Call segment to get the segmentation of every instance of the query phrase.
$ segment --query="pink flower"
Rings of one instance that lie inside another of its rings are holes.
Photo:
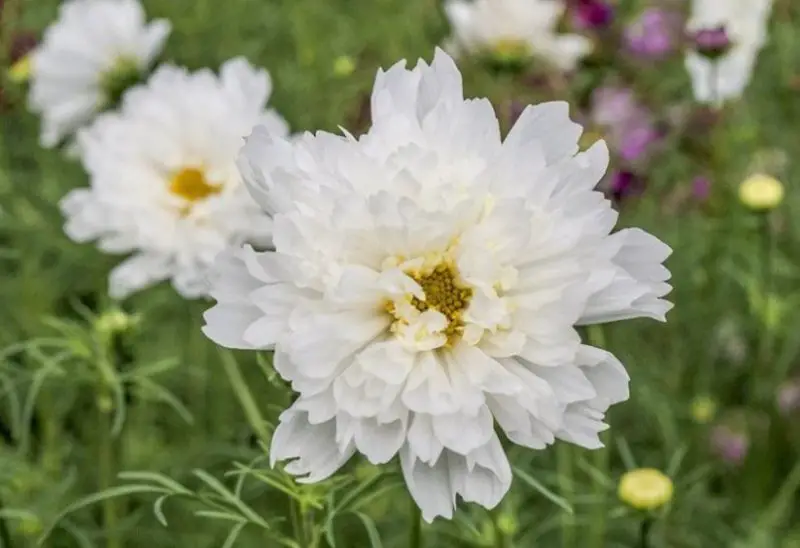
[[[712,430],[710,441],[712,451],[722,460],[727,463],[736,466],[742,465],[747,455],[749,448],[749,438],[745,432],[733,429],[732,427],[725,425],[718,425]]]
[[[612,173],[609,183],[609,186],[611,195],[616,202],[620,202],[628,197],[639,194],[644,190],[644,179],[630,171],[619,170]]]
[[[692,182],[692,194],[695,199],[699,201],[706,201],[710,195],[711,189],[711,180],[703,176],[697,176]]]
[[[614,16],[614,12],[613,8],[608,2],[601,0],[574,0],[572,12],[573,16],[573,22],[577,28],[585,30],[594,30],[608,27],[613,22]]]
[[[714,59],[726,53],[732,45],[728,35],[724,26],[713,28],[697,30],[691,37],[696,51],[702,55]]]
[[[653,145],[661,139],[661,133],[658,129],[649,110],[639,103],[631,89],[622,87],[607,86],[596,89],[592,98],[591,121],[594,125],[602,127],[610,147],[626,162],[633,162],[641,159],[650,151]]]
[[[624,32],[625,47],[632,53],[637,56],[649,58],[661,58],[673,52],[675,48],[681,24],[679,14],[660,8],[649,8],[642,12],[637,19],[628,25]]]

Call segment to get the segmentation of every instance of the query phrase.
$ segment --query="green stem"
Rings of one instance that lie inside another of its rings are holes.
[[[11,536],[9,532],[7,523],[5,518],[0,518],[0,543],[2,543],[2,548],[12,548]],[[4,508],[2,500],[0,500],[0,511]]]
[[[763,329],[762,338],[760,346],[760,359],[762,368],[769,368],[772,356],[772,328],[771,323],[773,314],[772,313],[773,299],[770,297],[773,290],[773,250],[774,246],[772,230],[770,222],[770,216],[766,214],[761,215],[762,249],[762,272],[763,294],[764,298],[763,305],[763,313],[764,317],[762,320]]]
[[[291,498],[289,512],[290,510],[290,521],[292,529],[292,532],[294,539],[301,543],[303,542],[303,534],[299,517],[299,503],[295,500]]]
[[[573,476],[572,447],[564,443],[557,445],[556,451],[558,479],[561,496],[570,503],[572,502]],[[562,548],[572,548],[575,544],[575,527],[574,516],[566,512],[561,512],[561,526]]]
[[[510,548],[510,543],[511,539],[505,534],[500,526],[497,521],[496,515],[493,521],[494,529],[494,548]]]
[[[607,497],[605,486],[596,481],[595,486],[595,495],[598,499],[592,510],[589,535],[588,539],[591,546],[595,548],[603,548],[605,544],[607,509],[606,501]],[[605,476],[608,477],[610,468],[608,448],[604,447],[593,451],[592,456],[594,467]],[[588,341],[593,346],[603,348],[607,345],[604,329],[601,325],[592,325],[587,328]]]
[[[221,361],[233,389],[241,405],[247,419],[253,431],[258,437],[261,442],[268,445],[270,441],[270,435],[266,427],[266,423],[257,404],[252,395],[235,359],[230,352],[224,351],[221,354]]]
[[[208,419],[214,412],[206,407],[212,403],[207,397],[207,378],[206,357],[205,353],[207,340],[202,332],[203,321],[199,309],[195,306],[187,306],[189,317],[187,323],[189,331],[186,338],[188,342],[185,357],[189,372],[188,400],[192,414],[194,418],[193,432],[195,439],[205,439],[205,434],[208,427]]]
[[[301,514],[305,546],[312,548],[316,547],[316,540],[314,530],[314,525],[313,514],[305,505],[301,505]]]
[[[409,548],[423,548],[423,543],[421,525],[422,525],[421,516],[421,510],[412,497],[410,504],[411,524],[410,522]]]
[[[43,423],[42,430],[42,442],[40,452],[40,460],[47,470],[51,471],[60,468],[62,444],[60,442],[60,424],[58,420],[58,414],[54,402],[53,395],[48,387],[44,387],[39,398],[39,407],[40,417]]]
[[[649,548],[650,546],[649,540],[650,536],[650,532],[653,524],[653,520],[649,517],[643,519],[640,527],[639,540],[639,548]]]
[[[98,418],[98,445],[97,449],[99,490],[104,491],[113,486],[116,474],[116,460],[114,440],[112,434],[112,414],[108,404],[111,400],[111,395],[104,389],[100,394],[97,408]],[[102,500],[103,528],[106,538],[106,548],[123,548],[123,542],[118,529],[119,517],[116,498],[112,497]]]

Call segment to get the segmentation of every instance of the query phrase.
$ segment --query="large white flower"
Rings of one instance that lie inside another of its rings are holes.
[[[766,41],[768,34],[768,24],[773,0],[693,0],[687,27],[689,32],[723,27],[731,43],[731,48],[720,58],[712,60],[694,51],[688,51],[685,63],[691,78],[695,98],[700,102],[720,104],[726,100],[740,98],[750,81],[758,55]]]
[[[275,136],[287,135],[287,124],[273,111],[264,109],[272,87],[267,71],[254,69],[246,60],[239,58],[225,62],[218,77],[207,69],[191,74],[184,69],[162,64],[145,86],[134,87],[126,94],[120,112],[101,114],[93,125],[78,134],[81,159],[90,176],[91,188],[72,191],[61,203],[67,219],[65,231],[72,239],[82,242],[97,239],[103,252],[135,254],[112,271],[109,290],[114,297],[123,297],[150,284],[169,278],[184,297],[195,297],[207,293],[207,271],[216,254],[228,246],[248,242],[268,245],[272,221],[248,195],[235,164],[244,137],[259,123]]]
[[[514,57],[529,56],[540,58],[563,70],[573,69],[578,61],[592,50],[591,39],[575,34],[557,34],[558,23],[566,8],[564,2],[556,0],[448,0],[445,5],[445,11],[453,30],[453,37],[449,40],[447,49],[454,55],[462,51],[472,54],[488,53]]]
[[[408,487],[427,520],[452,514],[457,495],[488,507],[496,505],[510,487],[511,470],[494,425],[515,443],[540,450],[558,438],[589,447],[599,447],[605,410],[628,396],[628,374],[608,352],[582,344],[576,326],[645,316],[662,320],[671,305],[660,299],[671,289],[663,262],[671,250],[653,236],[634,228],[610,234],[618,216],[601,193],[592,190],[607,169],[608,151],[603,142],[577,155],[581,128],[569,120],[567,103],[546,103],[526,109],[503,142],[489,101],[463,99],[461,76],[450,57],[438,50],[433,63],[406,70],[404,61],[377,76],[372,97],[373,128],[361,138],[310,133],[293,143],[258,130],[248,139],[239,162],[249,189],[265,210],[274,216],[274,251],[257,252],[248,247],[220,254],[212,294],[219,303],[206,313],[206,334],[220,345],[235,348],[274,349],[274,366],[300,396],[282,415],[270,449],[272,461],[293,459],[286,469],[312,483],[333,474],[356,450],[373,463],[385,463],[398,453]]]
[[[137,0],[69,0],[61,4],[58,20],[45,31],[42,42],[32,55],[30,103],[31,109],[42,116],[41,145],[50,148],[90,121],[97,112],[114,100],[149,67],[161,50],[170,30],[170,24],[165,20],[158,20],[146,25],[143,9]]]

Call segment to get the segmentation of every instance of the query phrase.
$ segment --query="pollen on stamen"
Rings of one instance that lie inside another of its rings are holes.
[[[433,308],[448,318],[448,324],[443,332],[447,339],[447,346],[452,346],[464,330],[463,314],[468,307],[474,291],[459,280],[455,266],[447,262],[441,262],[430,272],[412,275],[413,279],[419,284],[424,293],[424,300],[415,297],[411,298],[411,305],[422,313]]]
[[[196,202],[207,198],[212,195],[220,192],[220,187],[209,183],[206,178],[202,170],[195,168],[184,168],[176,173],[171,179],[169,185],[169,190],[174,194],[184,199],[189,202]]]

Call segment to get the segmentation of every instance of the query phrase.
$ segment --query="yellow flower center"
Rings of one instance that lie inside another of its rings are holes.
[[[195,168],[184,168],[175,174],[171,179],[169,185],[169,190],[174,194],[192,203],[205,199],[212,195],[220,192],[220,186],[209,184],[202,170]]]
[[[444,331],[448,341],[448,346],[452,345],[463,331],[464,323],[462,317],[464,312],[468,307],[473,291],[458,280],[458,275],[454,265],[444,262],[436,266],[432,271],[422,274],[411,274],[412,278],[420,285],[425,295],[425,301],[412,297],[411,304],[422,313],[433,308],[448,318],[448,325]]]
[[[520,61],[530,56],[530,47],[524,40],[507,38],[501,39],[492,44],[491,50],[494,57],[500,60],[515,61]]]

